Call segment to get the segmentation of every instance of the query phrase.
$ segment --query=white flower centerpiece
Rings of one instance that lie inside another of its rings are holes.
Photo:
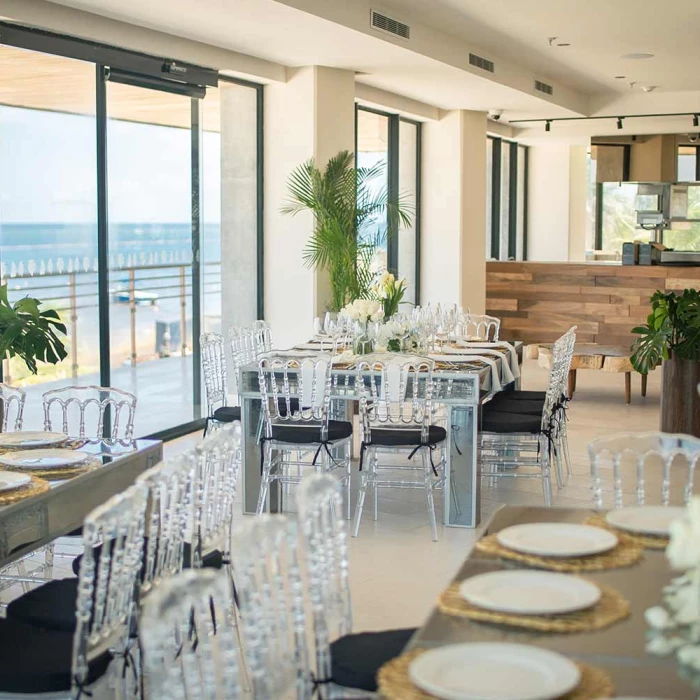
[[[385,271],[377,280],[372,288],[372,292],[375,296],[382,304],[384,312],[384,319],[387,320],[394,316],[398,311],[399,307],[408,285],[405,278],[396,279],[392,273]]]
[[[646,623],[651,627],[646,649],[649,653],[659,655],[675,654],[684,674],[693,684],[696,689],[700,689],[700,496],[692,499],[684,516],[672,522],[670,526],[670,542],[666,550],[666,555],[673,569],[686,572],[663,589],[663,604],[648,609],[645,614]]]
[[[384,309],[380,301],[367,299],[357,299],[348,304],[342,309],[339,314],[355,322],[355,334],[353,345],[354,354],[358,355],[367,354],[372,352],[372,340],[369,333],[368,324],[373,323],[379,323],[384,316]]]

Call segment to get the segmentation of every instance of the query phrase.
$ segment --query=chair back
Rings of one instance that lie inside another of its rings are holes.
[[[693,495],[695,471],[700,459],[700,439],[688,435],[657,432],[643,433],[628,433],[598,438],[588,444],[593,493],[597,507],[603,508],[604,492],[602,484],[603,471],[612,472],[612,505],[617,508],[631,504],[643,505],[647,500],[647,493],[650,486],[660,495],[657,502],[665,506],[671,503],[687,504]],[[634,486],[625,493],[627,484]]]
[[[200,342],[203,372],[207,404],[207,415],[212,416],[215,410],[227,405],[228,399],[227,365],[225,353],[224,339],[221,334],[208,332],[200,335]]]
[[[542,429],[549,428],[554,414],[557,407],[562,405],[563,398],[566,393],[568,375],[572,360],[576,336],[576,327],[574,326],[554,343],[552,354],[552,363],[549,375],[545,401],[542,416]]]
[[[22,389],[10,386],[0,382],[0,405],[2,412],[2,419],[0,425],[0,432],[22,431],[23,422],[23,412],[26,399],[26,394]]]
[[[138,581],[142,571],[145,519],[148,491],[144,484],[135,484],[91,512],[85,519],[83,529],[84,550],[79,569],[76,609],[77,624],[74,639],[72,667],[73,690],[79,689],[87,682],[89,661],[110,649],[126,654],[135,606]]]
[[[328,422],[331,384],[332,376],[331,372],[332,358],[330,354],[312,352],[306,353],[278,354],[272,353],[262,356],[259,361],[259,382],[265,426],[265,437],[272,437],[272,422],[283,422],[289,424],[300,424],[319,423],[325,427]]]
[[[45,431],[61,431],[73,437],[82,437],[92,439],[99,439],[106,437],[116,440],[120,439],[129,440],[133,438],[135,412],[137,400],[133,394],[115,388],[94,386],[72,386],[49,391],[43,394],[44,424]],[[109,412],[109,430],[107,435],[104,434],[106,417]]]
[[[432,416],[432,405],[434,360],[418,356],[387,354],[374,354],[362,358],[357,364],[356,384],[360,395],[360,415],[363,441],[370,442],[372,430],[391,429],[420,429],[423,437],[427,443]]]
[[[234,530],[231,541],[233,573],[240,604],[241,624],[253,688],[253,697],[260,700],[276,700],[283,697],[291,689],[296,689],[298,699],[311,697],[311,684],[306,633],[303,588],[298,559],[297,522],[284,516],[263,514]]]
[[[147,543],[142,588],[142,593],[146,593],[153,587],[159,585],[162,580],[180,573],[183,569],[184,543],[191,538],[193,508],[195,485],[195,473],[198,467],[197,458],[193,450],[172,457],[148,470],[137,478],[137,482],[147,487],[150,493],[150,507],[146,529]],[[224,431],[216,431],[215,436]]]
[[[273,348],[271,329],[270,325],[265,320],[256,320],[253,324],[252,329],[254,332],[257,352],[257,356],[263,353],[271,352]]]
[[[237,396],[239,394],[240,370],[242,367],[256,363],[259,355],[258,344],[256,337],[256,332],[251,328],[240,326],[234,326],[229,329],[228,333],[232,359],[233,379],[233,384],[232,389]]]
[[[490,342],[495,342],[499,340],[499,336],[501,320],[499,318],[483,314],[461,313],[458,317],[455,324],[454,336],[458,338],[475,339]]]
[[[165,582],[144,601],[140,629],[145,672],[148,685],[148,697],[154,700],[188,700],[194,698],[205,700],[235,700],[242,697],[238,645],[228,606],[230,583],[225,572],[210,570],[188,570]]]
[[[228,561],[234,503],[241,460],[241,424],[229,424],[208,436],[194,448],[196,464],[193,495],[194,503],[192,550],[192,568],[201,568],[203,553],[214,548],[220,549]]]
[[[312,475],[303,480],[296,491],[297,512],[303,559],[313,624],[317,677],[323,679],[331,677],[331,659],[330,644],[335,639],[349,633],[352,628],[351,602],[348,575],[348,556],[347,533],[342,513],[342,501],[338,481],[330,475]]]

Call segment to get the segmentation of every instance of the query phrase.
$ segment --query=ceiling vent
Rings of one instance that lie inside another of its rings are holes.
[[[410,39],[410,26],[379,12],[371,10],[371,25],[373,29],[379,30],[393,35],[406,40]]]
[[[487,59],[477,55],[470,53],[469,56],[469,61],[470,65],[491,73],[495,73],[495,64],[491,61]]]
[[[549,95],[553,95],[553,86],[538,80],[534,80],[534,90]]]

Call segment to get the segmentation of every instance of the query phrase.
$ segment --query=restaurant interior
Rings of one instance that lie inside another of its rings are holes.
[[[700,439],[700,98],[697,2],[472,0],[325,0],[0,0],[0,698],[184,700],[293,700],[371,698],[390,700],[689,700],[700,695],[700,484],[695,496]]]

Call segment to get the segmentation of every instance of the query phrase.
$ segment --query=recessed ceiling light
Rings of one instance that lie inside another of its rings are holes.
[[[621,59],[640,60],[653,58],[655,54],[647,53],[631,53],[620,56]]]

